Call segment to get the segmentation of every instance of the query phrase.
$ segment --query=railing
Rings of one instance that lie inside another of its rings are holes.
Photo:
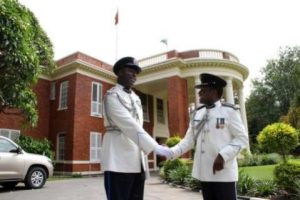
[[[139,61],[139,65],[142,67],[151,65],[160,63],[164,61],[168,60],[167,55],[167,53],[162,53],[164,54],[161,54],[150,57],[140,60]]]
[[[175,52],[177,51],[168,52],[143,59],[139,61],[139,65],[142,67],[148,66],[160,63],[164,61],[166,61],[172,58],[176,58],[187,59],[195,58],[202,59],[213,59],[228,60],[239,63],[239,61],[237,57],[232,54],[228,52],[217,50],[203,49],[205,50],[198,50],[183,52]]]

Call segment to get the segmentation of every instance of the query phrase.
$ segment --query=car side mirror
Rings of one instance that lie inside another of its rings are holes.
[[[15,153],[20,154],[22,151],[20,147],[15,148],[17,149],[13,149],[8,152],[12,153]]]

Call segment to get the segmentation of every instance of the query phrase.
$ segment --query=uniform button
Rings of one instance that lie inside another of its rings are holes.
[[[206,152],[202,150],[201,153],[204,154]]]
[[[206,140],[202,139],[202,143],[206,142],[204,141]]]

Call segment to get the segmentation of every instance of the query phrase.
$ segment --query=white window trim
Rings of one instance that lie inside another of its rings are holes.
[[[103,112],[102,108],[103,100],[102,101],[103,97],[103,87],[101,83],[97,82],[92,82],[91,89],[91,116],[96,117],[102,118],[102,114]],[[97,101],[93,101],[93,86],[96,85],[97,87]],[[96,104],[98,109],[99,107],[100,109],[100,111],[98,112],[93,112],[93,104]],[[100,95],[98,91],[100,91],[101,94]]]
[[[57,134],[57,138],[56,151],[56,160],[59,161],[64,161],[60,159],[59,145],[59,141],[60,135],[64,135],[64,140],[65,138],[64,143],[64,159],[65,161],[66,151],[66,133],[64,132],[60,132]]]
[[[13,129],[1,128],[0,129],[0,135],[5,136],[6,138],[6,136],[1,134],[2,131],[7,131],[8,133],[8,138],[15,141],[15,140],[19,138],[20,134],[20,130]],[[12,137],[12,134],[17,134],[17,136],[16,137]]]
[[[51,82],[50,87],[50,100],[55,100],[55,99],[56,95],[55,97],[56,87],[56,83],[55,82]]]
[[[69,81],[63,81],[62,83],[61,81],[60,88],[60,92],[59,101],[59,105],[58,110],[63,110],[67,109],[68,99],[68,93],[69,85]],[[66,84],[66,105],[64,106],[62,106],[62,95],[63,85]]]
[[[90,162],[93,163],[101,163],[101,158],[102,142],[102,134],[98,132],[90,132]],[[96,147],[92,147],[92,143],[93,135],[96,135],[96,142],[100,141],[99,142]],[[95,157],[97,158],[93,158],[92,154],[92,150],[94,150],[96,152],[96,156]],[[98,158],[100,159],[97,159]]]

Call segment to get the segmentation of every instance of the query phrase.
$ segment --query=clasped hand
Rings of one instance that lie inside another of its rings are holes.
[[[160,145],[159,145],[154,149],[156,150],[154,150],[156,154],[163,156],[164,156],[168,159],[171,159],[173,156],[173,151],[168,147]]]

